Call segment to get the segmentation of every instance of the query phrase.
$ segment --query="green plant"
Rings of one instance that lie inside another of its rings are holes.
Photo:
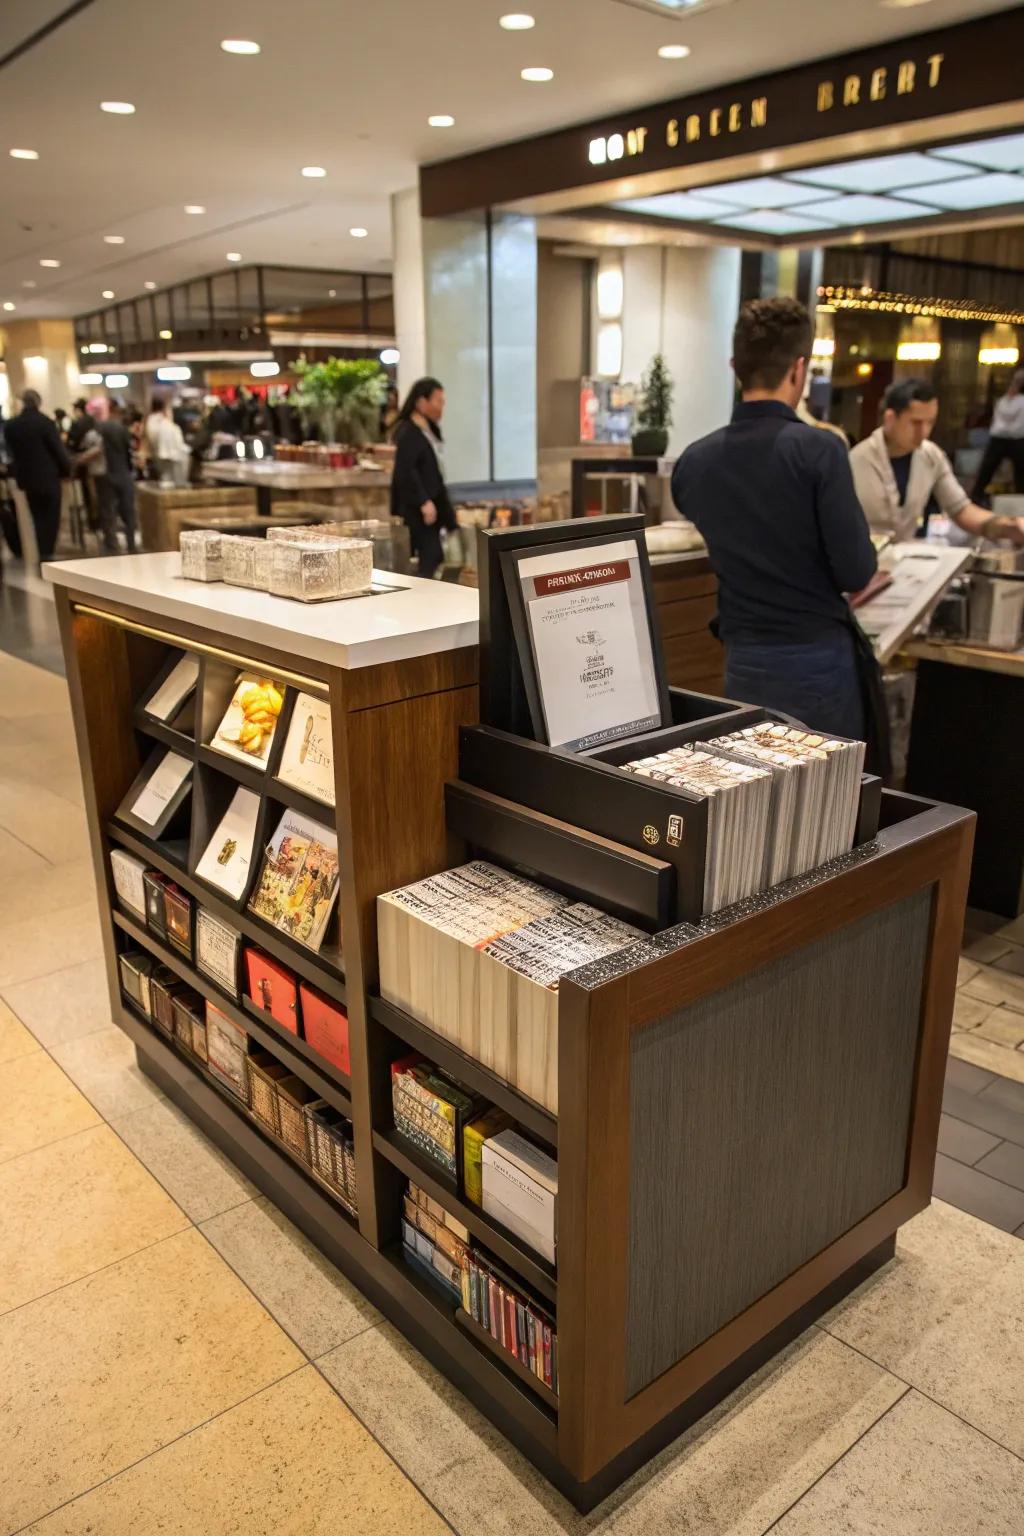
[[[641,380],[641,403],[637,416],[637,425],[640,429],[666,431],[672,426],[671,404],[674,391],[674,384],[663,355],[659,353],[653,357]]]
[[[310,363],[303,359],[298,360],[294,369],[299,381],[296,393],[299,408],[307,419],[316,423],[324,441],[342,440],[354,446],[379,436],[380,412],[387,390],[387,376],[379,363],[370,359],[341,359],[332,356],[322,362]]]

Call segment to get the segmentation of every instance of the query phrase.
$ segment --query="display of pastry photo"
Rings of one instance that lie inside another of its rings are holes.
[[[233,696],[210,745],[215,749],[260,767],[265,767],[274,731],[284,703],[284,690],[271,679],[247,672],[238,675]]]

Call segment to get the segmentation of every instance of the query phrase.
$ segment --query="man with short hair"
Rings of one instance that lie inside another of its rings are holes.
[[[92,429],[85,439],[85,450],[79,462],[96,473],[100,515],[105,551],[118,554],[117,526],[119,518],[124,528],[128,553],[134,553],[136,528],[134,475],[132,458],[133,448],[131,435],[124,422],[124,407],[120,401],[112,400],[106,417],[97,417]]]
[[[719,583],[718,629],[726,651],[726,693],[731,697],[793,716],[814,730],[858,739],[865,734],[865,703],[878,671],[868,644],[853,620],[844,593],[862,590],[876,571],[876,556],[853,486],[846,449],[836,436],[800,422],[795,410],[803,395],[813,332],[807,310],[793,298],[756,299],[743,305],[734,331],[732,363],[743,395],[729,424],[687,448],[674,469],[671,488],[676,507],[701,530]]]
[[[901,543],[923,535],[927,527],[928,505],[933,497],[940,510],[972,536],[1024,544],[1024,520],[997,516],[973,503],[956,478],[948,457],[931,438],[940,407],[934,387],[924,379],[908,379],[892,384],[884,394],[881,425],[851,450],[850,459],[856,490],[871,530],[892,535]]]
[[[25,494],[34,525],[40,560],[48,560],[53,554],[59,533],[61,510],[61,481],[71,475],[71,464],[54,422],[41,411],[41,396],[29,388],[21,394],[22,409],[6,426],[6,441],[18,486]]]

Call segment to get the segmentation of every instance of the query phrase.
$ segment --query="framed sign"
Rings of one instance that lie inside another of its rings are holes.
[[[511,621],[536,740],[580,751],[660,728],[670,717],[668,694],[653,625],[649,567],[642,531],[582,538],[572,525],[548,525],[542,540],[500,554]]]

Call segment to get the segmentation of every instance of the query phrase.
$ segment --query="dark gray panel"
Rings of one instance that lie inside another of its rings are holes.
[[[631,1056],[630,1232],[627,1322],[627,1395],[633,1395],[902,1187],[932,892],[929,887],[810,944],[634,1035]]]

